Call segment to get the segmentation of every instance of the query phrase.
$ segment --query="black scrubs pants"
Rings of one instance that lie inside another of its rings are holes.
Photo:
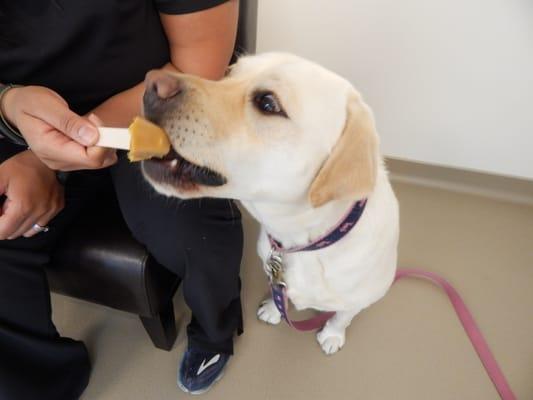
[[[123,215],[132,233],[160,263],[181,277],[184,296],[193,316],[188,328],[189,345],[219,352],[233,353],[233,334],[239,331],[242,323],[239,274],[243,239],[240,213],[234,204],[226,200],[207,199],[182,201],[157,195],[142,179],[138,164],[130,164],[122,156],[119,163],[107,170],[75,173],[70,177],[65,189],[66,207],[49,225],[51,231],[26,238],[0,241],[0,400],[69,400],[78,398],[88,383],[90,372],[90,363],[84,343],[59,336],[51,318],[50,293],[44,269],[55,246],[61,246],[61,236],[67,226],[76,223],[76,218],[87,203],[107,193],[116,194]],[[9,146],[0,140],[0,162],[9,156]]]

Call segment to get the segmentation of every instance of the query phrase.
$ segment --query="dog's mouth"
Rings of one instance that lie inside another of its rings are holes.
[[[224,185],[227,181],[223,175],[204,166],[197,165],[187,160],[172,148],[170,152],[164,157],[160,159],[150,159],[143,162],[143,169],[145,174],[150,178],[156,182],[170,185],[179,189],[186,190],[192,190],[197,189],[199,185],[215,187]]]

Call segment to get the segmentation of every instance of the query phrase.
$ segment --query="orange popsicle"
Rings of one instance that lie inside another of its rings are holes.
[[[129,150],[128,157],[131,162],[139,161],[155,157],[161,158],[167,154],[170,150],[170,143],[167,135],[164,130],[155,124],[141,117],[136,117],[129,128],[117,128],[99,127],[100,138],[96,144],[97,146]]]

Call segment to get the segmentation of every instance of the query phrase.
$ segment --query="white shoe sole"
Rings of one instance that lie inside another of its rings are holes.
[[[200,395],[205,393],[211,389],[224,375],[224,370],[215,380],[212,384],[205,388],[200,390],[194,391],[190,391],[180,382],[179,377],[177,383],[179,388],[184,392],[193,395]]]

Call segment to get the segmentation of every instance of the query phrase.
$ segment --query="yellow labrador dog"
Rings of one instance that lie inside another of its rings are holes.
[[[283,52],[242,57],[223,80],[216,82],[185,75],[172,75],[156,70],[147,76],[144,103],[145,117],[160,125],[169,135],[174,150],[163,159],[145,161],[142,166],[145,177],[161,194],[183,198],[216,197],[237,199],[262,224],[257,253],[266,264],[271,252],[270,235],[286,248],[308,244],[337,225],[356,200],[367,199],[365,208],[356,225],[341,240],[318,250],[285,254],[284,273],[288,296],[297,309],[312,309],[337,312],[317,334],[318,341],[326,354],[336,353],[344,344],[346,329],[355,315],[384,296],[393,281],[396,268],[399,221],[398,205],[383,164],[372,114],[360,95],[348,81],[307,60]],[[260,319],[272,324],[280,323],[281,316],[273,301],[267,300],[261,304],[258,313]]]

